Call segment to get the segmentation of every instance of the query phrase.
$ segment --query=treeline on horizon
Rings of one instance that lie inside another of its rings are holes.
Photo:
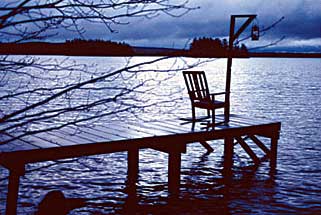
[[[78,39],[67,40],[63,43],[32,42],[15,44],[13,43],[0,43],[0,54],[23,54],[58,55],[92,56],[114,56],[157,55],[180,56],[203,57],[226,57],[228,54],[228,43],[226,39],[221,40],[218,38],[212,39],[214,38],[201,37],[203,38],[194,38],[188,49],[169,49],[155,48],[156,51],[141,51],[138,47],[133,47],[124,42],[116,42],[97,39],[98,40],[90,40]],[[233,51],[234,55],[245,56],[249,53],[246,47],[243,43],[241,46],[234,46]],[[148,48],[152,50],[153,48]]]
[[[190,46],[189,50],[187,50],[188,54],[192,56],[200,56],[204,57],[209,56],[209,57],[216,56],[228,56],[229,51],[229,47],[227,39],[222,40],[218,38],[212,39],[214,38],[201,37],[203,38],[194,38]],[[244,56],[244,57],[248,55],[248,51],[247,47],[243,44],[239,45],[240,44],[235,44],[233,47],[233,55]]]
[[[76,55],[80,53],[82,55],[88,55],[88,53],[95,55],[103,55],[107,54],[119,56],[126,55],[134,55],[135,53],[132,47],[124,42],[114,42],[109,40],[107,41],[98,39],[94,40],[74,39],[72,40],[66,40],[65,45],[73,49]]]
[[[11,43],[0,43],[0,54],[29,54],[52,55],[91,56],[89,55],[98,56],[103,56],[108,55],[115,56],[134,55],[135,53],[131,46],[123,42],[117,42],[101,40],[92,40],[76,39],[71,40],[67,40],[63,43],[36,42],[18,43],[19,44]]]
[[[0,43],[0,54],[5,55],[9,54],[26,55],[57,55],[80,56],[175,56],[198,57],[226,57],[229,55],[228,44],[228,40],[224,39],[222,40],[218,38],[200,37],[202,38],[194,38],[191,43],[188,49],[152,48],[154,47],[133,47],[124,42],[117,42],[102,40],[89,40],[79,39],[67,40],[62,43],[37,42],[17,43]],[[238,44],[233,46],[232,53],[233,57],[306,57],[321,58],[321,53],[278,53],[272,52],[250,53],[244,44]]]

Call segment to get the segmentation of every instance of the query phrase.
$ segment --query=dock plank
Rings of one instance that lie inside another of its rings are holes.
[[[150,136],[154,136],[155,135],[153,131],[152,133],[150,128],[149,132],[148,130],[141,129],[132,124],[128,123],[123,123],[117,122],[112,124],[112,129],[116,129],[117,131],[124,132],[131,135],[136,136],[138,138],[142,138]],[[103,127],[106,127],[106,125],[103,125]]]
[[[182,131],[184,130],[172,129],[166,128],[166,126],[164,126],[164,122],[160,122],[160,124],[155,124],[155,122],[149,122],[142,124],[132,122],[132,123],[129,124],[132,126],[134,126],[142,130],[144,130],[151,134],[155,136],[165,135],[172,134],[180,134],[178,133],[186,132],[186,130]]]
[[[186,126],[186,127],[181,126],[181,125],[176,123],[176,125],[171,125],[169,121],[165,120],[167,121],[161,121],[163,122],[157,121],[151,122],[150,121],[149,126],[153,126],[155,128],[171,133],[178,133],[176,134],[182,133],[191,132],[191,127]]]
[[[118,126],[115,122],[114,124],[104,124],[93,128],[102,132],[105,132],[114,134],[125,139],[129,139],[144,138],[151,136],[142,132],[131,130],[126,127],[126,125],[122,127]]]
[[[62,145],[40,138],[39,138],[33,135],[30,135],[23,138],[23,139],[31,144],[32,144],[42,149],[43,148],[59,147]]]
[[[93,147],[92,153],[102,153],[109,151],[114,152],[118,150],[124,150],[132,144],[139,144],[139,147],[147,147],[154,148],[158,143],[160,148],[165,144],[177,142],[183,143],[187,143],[211,140],[224,138],[227,135],[231,135],[240,136],[244,134],[253,135],[273,135],[277,137],[279,126],[278,122],[274,122],[266,120],[257,119],[253,119],[236,115],[231,115],[231,120],[228,125],[219,125],[214,127],[206,127],[206,123],[202,122],[196,122],[193,129],[193,123],[188,121],[180,120],[180,116],[169,118],[163,117],[159,119],[146,118],[146,122],[142,122],[131,120],[124,122],[115,120],[102,122],[98,124],[91,124],[87,126],[79,126],[73,125],[67,126],[61,129],[24,137],[25,145],[21,142],[11,143],[7,145],[0,145],[0,152],[4,152],[13,153],[19,151],[28,156],[28,150],[38,149],[38,150],[54,148],[53,154],[58,158],[68,157],[72,155],[83,156],[92,152],[88,152],[89,147]],[[69,154],[64,155],[67,146],[71,150]],[[218,116],[218,120],[223,120],[222,116]],[[125,146],[116,146],[118,144],[125,144]],[[39,155],[32,154],[35,158]],[[45,159],[45,156],[41,156],[41,159]],[[26,157],[25,162],[29,161]],[[190,116],[186,114],[185,118]],[[82,148],[77,146],[83,145]],[[107,147],[111,147],[110,151]],[[259,123],[264,122],[264,124]],[[103,145],[98,144],[103,143]]]
[[[102,125],[97,125],[99,126],[91,126],[87,128],[86,129],[87,132],[91,134],[103,137],[107,140],[112,141],[116,141],[123,140],[130,137],[125,137],[127,136],[119,133],[121,132],[114,132],[101,126]],[[86,128],[82,128],[80,129],[84,129]]]
[[[5,134],[1,134],[0,137],[0,142],[3,142],[3,143],[0,143],[0,153],[3,152],[8,152],[18,150],[22,151],[25,150],[30,150],[38,148],[40,148],[39,146],[31,144],[31,143],[26,141],[22,139],[16,139],[10,142],[6,143],[5,144],[4,141],[14,138],[14,136]]]
[[[70,141],[71,141],[75,144],[87,144],[95,142],[99,142],[106,141],[106,138],[98,136],[99,135],[94,135],[87,131],[87,129],[80,130],[82,129],[78,128],[76,132],[74,131],[76,130],[71,127],[69,127],[56,133],[56,135],[60,137],[65,138]]]
[[[82,141],[87,142],[94,142],[94,140],[98,138],[106,140],[111,140],[111,139],[106,137],[102,137],[98,135],[95,135],[89,132],[89,131],[92,126],[80,126],[73,125],[66,127],[60,131],[66,135],[71,136],[72,139],[76,139],[77,141],[79,138],[79,143],[82,143]]]
[[[49,132],[45,132],[43,133],[42,133],[34,135],[33,136],[42,140],[59,145],[60,146],[66,146],[75,145],[74,143],[70,141],[65,137],[61,137],[57,135],[59,133],[57,132],[52,132],[54,133]]]

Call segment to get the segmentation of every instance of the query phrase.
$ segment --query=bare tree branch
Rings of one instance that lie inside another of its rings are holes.
[[[285,39],[285,36],[284,36],[280,38],[267,44],[260,46],[258,46],[254,47],[248,49],[250,50],[254,50],[258,49],[265,48],[277,45],[279,43]]]
[[[154,90],[161,82],[167,80],[172,76],[169,71],[178,71],[192,66],[192,64],[178,64],[176,59],[168,68],[160,68],[144,67],[167,60],[171,60],[167,57],[154,59],[145,62],[131,63],[130,59],[122,66],[118,68],[108,68],[104,71],[99,70],[93,65],[81,64],[68,59],[58,60],[54,58],[27,56],[23,57],[15,56],[0,56],[0,133],[6,137],[0,144],[4,144],[31,135],[54,130],[70,125],[80,124],[110,116],[118,116],[125,112],[137,117],[139,112],[156,105],[163,105],[167,108],[175,104],[175,97],[168,99],[162,99],[161,93]],[[114,32],[117,25],[127,24],[135,17],[153,18],[161,14],[178,17],[196,8],[187,7],[188,1],[154,0],[102,0],[98,1],[92,0],[54,0],[50,1],[34,0],[20,0],[0,3],[0,42],[20,43],[33,40],[43,40],[59,34],[61,30],[72,31],[81,36],[86,30],[86,22],[101,24],[105,26],[108,31]],[[165,76],[149,75],[156,72],[165,74]],[[144,73],[148,73],[148,77],[141,78]]]
[[[55,35],[62,29],[78,32],[81,36],[87,29],[80,23],[85,21],[103,24],[109,32],[114,32],[114,26],[121,24],[128,24],[131,18],[140,17],[152,18],[162,13],[175,17],[179,17],[196,8],[192,8],[187,6],[188,1],[184,1],[176,4],[168,0],[134,0],[136,1],[128,0],[117,1],[107,0],[96,1],[92,0],[58,0],[49,2],[38,0],[29,1],[25,0],[13,6],[4,5],[0,7],[0,34],[10,36],[6,42],[20,42],[35,39],[43,39],[49,36]],[[52,31],[56,31],[56,33],[48,34]]]
[[[260,36],[264,36],[265,34],[265,33],[274,28],[281,22],[283,21],[285,17],[283,15],[281,18],[271,24],[267,27],[265,27],[262,29],[260,29]],[[249,35],[241,39],[239,39],[235,42],[239,43],[243,41],[247,40],[251,38],[251,35]]]

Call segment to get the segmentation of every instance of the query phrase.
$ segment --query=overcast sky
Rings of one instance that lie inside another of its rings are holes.
[[[266,40],[275,40],[285,35],[286,39],[283,43],[289,43],[292,45],[310,45],[321,45],[321,0],[253,0],[249,1],[241,0],[195,0],[189,2],[193,6],[200,6],[200,9],[193,11],[186,15],[180,18],[175,18],[166,16],[162,16],[152,20],[136,20],[129,26],[119,28],[119,33],[111,35],[104,36],[104,38],[108,38],[127,41],[134,44],[141,45],[149,44],[170,47],[182,47],[189,40],[195,37],[209,36],[214,37],[224,37],[228,36],[229,24],[231,14],[242,14],[253,13],[258,15],[258,24],[261,26],[267,26],[283,16],[286,17],[281,23],[263,37]],[[98,37],[100,31],[95,31]]]
[[[182,48],[191,41],[194,37],[227,37],[228,33],[230,17],[231,14],[245,14],[252,13],[258,15],[258,24],[261,26],[267,26],[284,16],[285,18],[281,23],[271,30],[257,43],[253,45],[253,42],[246,42],[248,46],[260,46],[285,36],[284,40],[277,45],[282,46],[296,46],[294,47],[307,46],[321,48],[321,0],[189,0],[189,6],[201,7],[179,18],[174,18],[163,14],[151,20],[142,18],[132,19],[130,25],[120,26],[114,26],[118,33],[111,33],[102,27],[93,25],[87,26],[86,38],[90,38],[110,40],[123,41],[132,45],[143,46],[170,47]],[[60,40],[70,39],[75,36],[65,33],[61,33],[57,39]]]
[[[171,47],[181,48],[193,38],[205,36],[210,37],[224,37],[228,36],[229,24],[231,14],[242,14],[253,13],[258,15],[258,24],[265,27],[284,16],[285,18],[282,22],[264,36],[260,42],[260,45],[273,41],[285,36],[285,40],[280,43],[279,46],[319,46],[321,49],[321,0],[224,0],[190,0],[190,6],[200,6],[200,9],[192,11],[181,18],[175,18],[164,15],[158,17],[152,20],[141,19],[132,21],[131,25],[118,27],[118,33],[105,35],[98,29],[92,32],[91,37],[125,41],[133,45]],[[259,45],[248,42],[247,46],[259,46]]]

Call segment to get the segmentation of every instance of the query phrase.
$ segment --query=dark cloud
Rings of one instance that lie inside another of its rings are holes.
[[[192,6],[201,6],[201,9],[193,11],[183,17],[175,18],[164,15],[151,19],[132,19],[130,25],[118,26],[114,26],[118,33],[111,33],[101,26],[87,25],[87,30],[86,37],[90,38],[109,39],[128,42],[135,45],[144,45],[148,46],[159,45],[169,47],[174,43],[178,46],[182,46],[189,40],[195,37],[200,37],[204,36],[211,37],[228,37],[230,16],[232,14],[240,14],[253,13],[258,14],[258,22],[260,26],[268,26],[283,16],[286,18],[278,25],[267,33],[265,38],[271,40],[283,37],[299,40],[307,40],[315,38],[321,38],[321,2],[318,0],[275,0],[271,1],[261,0],[253,0],[249,1],[241,0],[199,0],[190,2]],[[61,32],[59,37],[65,39],[71,37],[75,37],[72,33]]]
[[[300,13],[294,14],[297,16],[287,17],[286,18],[283,23],[282,22],[275,33],[280,35],[283,34],[289,37],[305,39],[309,39],[319,37],[321,37],[321,10],[319,16],[307,16],[306,14]]]

